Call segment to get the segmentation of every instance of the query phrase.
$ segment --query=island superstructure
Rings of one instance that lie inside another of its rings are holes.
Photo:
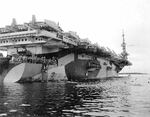
[[[60,26],[56,23],[52,21],[48,20],[42,22],[36,21],[34,14],[32,17],[32,21],[28,23],[21,24],[17,24],[16,20],[14,18],[12,24],[3,28],[0,28],[0,50],[7,51],[7,57],[0,57],[0,82],[6,81],[21,82],[30,82],[47,80],[46,81],[53,79],[65,79],[75,81],[83,81],[89,79],[98,79],[117,76],[124,66],[132,64],[127,60],[126,46],[123,33],[123,37],[123,44],[122,42],[123,51],[119,56],[113,51],[107,48],[101,47],[97,44],[93,44],[87,39],[82,39],[78,36],[76,32],[70,31],[65,33]]]

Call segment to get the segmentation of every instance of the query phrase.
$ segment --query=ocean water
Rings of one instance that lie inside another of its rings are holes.
[[[59,82],[39,83],[28,83],[24,84],[12,83],[4,83],[0,84],[0,117],[150,117],[150,76],[146,75],[131,75],[130,77],[118,78],[114,78],[107,80],[100,81],[94,82],[79,83],[63,81]]]

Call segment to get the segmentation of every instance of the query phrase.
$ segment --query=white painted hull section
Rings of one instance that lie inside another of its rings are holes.
[[[97,78],[101,78],[114,77],[118,76],[117,72],[115,70],[116,66],[114,64],[110,65],[109,61],[102,58],[98,58],[98,60],[100,63],[101,67],[100,71],[97,76]],[[111,70],[107,70],[108,65],[109,67],[113,67],[112,68]],[[107,65],[104,65],[105,62]]]
[[[22,64],[17,65],[10,70],[7,74],[4,79],[4,82],[17,82],[17,81],[25,79],[36,75],[37,73],[38,75],[41,71],[41,69],[42,65],[40,64],[25,63],[20,63]]]

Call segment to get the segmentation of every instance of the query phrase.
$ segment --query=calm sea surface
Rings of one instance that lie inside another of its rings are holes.
[[[114,78],[107,80],[95,82],[85,83],[77,83],[61,81],[61,82],[38,83],[26,84],[10,83],[6,83],[0,84],[0,117],[7,117],[5,116],[12,117],[150,117],[150,76],[146,75],[141,75],[137,76],[133,75],[133,76],[117,79],[119,78]]]

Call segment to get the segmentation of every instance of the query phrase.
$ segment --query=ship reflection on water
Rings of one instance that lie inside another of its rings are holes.
[[[91,117],[95,116],[106,117],[149,117],[150,113],[150,80],[149,76],[144,76],[133,76],[119,79],[115,78],[108,80],[96,82],[84,83],[78,83],[64,82],[66,81],[60,82],[38,83],[27,84],[9,83],[0,84],[0,117],[6,116],[13,117],[19,117],[17,116],[24,117],[29,116],[34,117],[32,116],[39,117],[76,117],[74,116],[83,117]]]

